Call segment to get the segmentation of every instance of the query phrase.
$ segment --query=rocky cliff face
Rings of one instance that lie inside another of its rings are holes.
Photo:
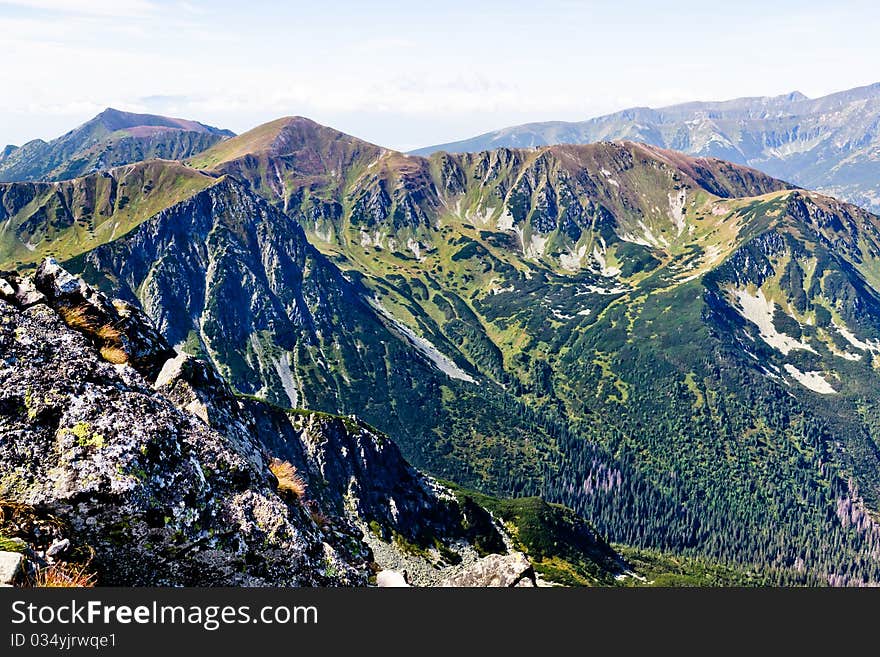
[[[391,441],[357,420],[283,409],[235,395],[209,364],[184,354],[175,354],[137,311],[122,303],[111,301],[48,260],[31,280],[7,271],[0,281],[0,495],[5,514],[0,533],[13,531],[26,540],[34,564],[66,558],[80,559],[90,551],[102,585],[364,585],[379,568],[365,539],[364,531],[392,552],[416,555],[438,574],[421,582],[439,581],[446,567],[474,561],[487,552],[507,553],[508,540],[486,511],[461,504],[453,494],[409,466]],[[281,460],[296,468],[276,477],[271,466]],[[30,523],[15,523],[16,514],[39,519]],[[282,486],[279,477],[293,477],[293,485]]]

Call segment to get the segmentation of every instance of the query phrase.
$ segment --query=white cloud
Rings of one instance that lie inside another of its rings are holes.
[[[155,4],[146,0],[77,0],[73,2],[69,0],[0,0],[0,6],[12,6],[20,8],[35,10],[47,10],[60,13],[114,17],[143,17],[153,13],[159,8]]]

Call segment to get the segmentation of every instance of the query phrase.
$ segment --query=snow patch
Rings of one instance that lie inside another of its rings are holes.
[[[586,243],[575,251],[570,251],[567,253],[560,254],[559,258],[561,266],[568,271],[577,271],[581,268],[581,263],[586,254],[587,247]]]
[[[297,408],[300,395],[295,382],[291,368],[290,357],[290,353],[285,353],[279,358],[273,360],[273,364],[280,380],[283,388],[290,402],[291,408]]]
[[[637,222],[639,227],[643,232],[643,239],[647,241],[646,246],[657,247],[668,247],[670,242],[661,236],[659,237],[654,235],[651,229],[641,220]]]
[[[586,294],[590,293],[602,295],[613,295],[627,292],[628,288],[622,287],[603,288],[590,284],[584,285],[584,291],[578,292],[578,294]]]
[[[515,291],[515,287],[511,284],[510,286],[504,287],[495,286],[493,285],[490,289],[491,294],[494,295],[501,293],[507,292],[511,292]]]
[[[601,168],[600,171],[608,180],[609,183],[619,188],[619,184],[612,176],[612,172],[604,168]]]
[[[407,247],[414,255],[416,259],[420,262],[424,260],[421,253],[420,245],[418,241],[411,238],[409,238],[407,242]]]
[[[540,257],[545,253],[546,245],[550,238],[543,238],[537,235],[531,234],[528,247],[525,250],[526,256],[536,258]]]
[[[861,359],[863,355],[838,350],[832,342],[827,345],[832,354],[838,357],[848,360],[853,361],[857,361]]]
[[[721,247],[715,244],[711,244],[707,246],[702,259],[705,265],[715,265],[723,254]]]
[[[620,239],[624,241],[652,248],[657,245],[649,241],[642,237],[638,237],[632,234],[625,233],[620,235]]]
[[[441,371],[451,378],[465,381],[471,383],[476,383],[475,379],[458,367],[452,360],[442,353],[429,341],[416,334],[407,326],[398,320],[378,301],[371,299],[370,303],[384,318],[388,320],[399,333],[414,347],[425,356]]]
[[[876,352],[880,352],[880,342],[867,340],[868,341],[862,341],[845,325],[840,325],[835,322],[834,325],[843,338],[854,347],[863,351]]]
[[[791,376],[805,387],[818,393],[823,394],[835,394],[838,392],[823,378],[823,373],[819,371],[803,372],[792,364],[786,363],[784,368]]]
[[[551,308],[551,314],[558,319],[563,320],[569,320],[574,319],[575,316],[566,314],[555,308]]]
[[[741,316],[758,326],[760,336],[765,342],[785,355],[794,350],[801,349],[814,353],[818,353],[810,345],[787,335],[777,332],[773,323],[773,317],[775,309],[775,303],[765,298],[763,291],[759,289],[756,296],[752,296],[747,290],[734,290],[734,294],[740,307],[736,309]]]
[[[513,229],[514,221],[513,217],[505,207],[504,213],[498,218],[496,226],[498,230],[505,231],[509,231]]]
[[[526,244],[524,228],[514,227],[513,229],[519,239],[523,253],[525,257],[537,259],[544,254],[547,242],[549,241],[549,237],[543,238],[535,234],[530,235],[528,242]]]
[[[324,232],[321,232],[316,223],[314,231],[314,235],[319,239],[325,242],[332,242],[332,233],[331,229],[329,225],[326,226]]]
[[[477,209],[472,212],[468,210],[465,214],[464,219],[484,227],[489,226],[496,207],[488,206],[483,210]]]
[[[600,237],[600,245],[594,245],[592,256],[598,265],[600,274],[605,277],[612,278],[620,275],[621,271],[619,267],[609,267],[606,260],[607,248],[604,239]]]

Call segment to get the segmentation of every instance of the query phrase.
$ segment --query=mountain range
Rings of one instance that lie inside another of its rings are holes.
[[[528,148],[561,143],[589,143],[606,140],[629,140],[643,142],[699,156],[714,157],[754,167],[776,177],[847,200],[875,212],[880,209],[880,83],[812,99],[796,92],[774,97],[752,97],[720,102],[692,102],[655,109],[637,107],[580,122],[542,122],[509,127],[460,141],[417,149],[413,154],[426,155],[439,151],[474,152],[504,147]]]
[[[181,158],[133,163],[61,182],[0,183],[0,266],[26,275],[49,255],[108,295],[144,312],[172,348],[208,363],[241,398],[361,418],[389,436],[412,464],[438,478],[497,497],[537,496],[572,508],[623,554],[700,560],[769,582],[793,584],[860,584],[880,582],[880,397],[880,218],[863,209],[739,164],[624,140],[416,156],[382,148],[300,117],[288,116]]]

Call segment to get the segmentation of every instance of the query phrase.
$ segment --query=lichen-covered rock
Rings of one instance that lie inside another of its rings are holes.
[[[23,554],[16,552],[0,551],[0,586],[10,586],[15,584],[21,570],[23,559]]]
[[[406,461],[393,441],[358,419],[300,410],[285,410],[255,399],[236,396],[210,365],[196,358],[182,354],[166,363],[155,382],[156,389],[180,407],[194,414],[225,435],[241,454],[247,453],[253,436],[257,436],[262,449],[271,456],[292,463],[307,483],[309,502],[323,517],[333,520],[337,530],[360,537],[359,527],[379,539],[418,553],[439,566],[458,562],[462,548],[471,545],[479,533],[481,545],[502,552],[506,551],[502,531],[484,509],[461,503],[447,489],[420,473]]]
[[[261,451],[254,441],[244,450],[155,392],[130,366],[103,363],[86,337],[68,328],[54,310],[43,304],[22,309],[0,300],[0,494],[0,498],[34,506],[66,520],[74,543],[92,546],[103,584],[138,585],[298,585],[366,583],[367,563],[346,563],[326,542],[305,508],[280,499],[266,464],[253,457]]]
[[[59,310],[69,325],[82,332],[101,348],[113,348],[119,350],[124,361],[132,364],[148,379],[154,378],[166,360],[174,356],[175,352],[138,308],[121,300],[110,301],[102,294],[65,270],[53,258],[47,258],[38,268],[33,279],[35,287],[48,301],[53,308]]]
[[[0,297],[21,307],[28,307],[37,303],[41,303],[45,301],[44,295],[36,289],[33,278],[20,276],[17,272],[11,271],[0,272]]]

